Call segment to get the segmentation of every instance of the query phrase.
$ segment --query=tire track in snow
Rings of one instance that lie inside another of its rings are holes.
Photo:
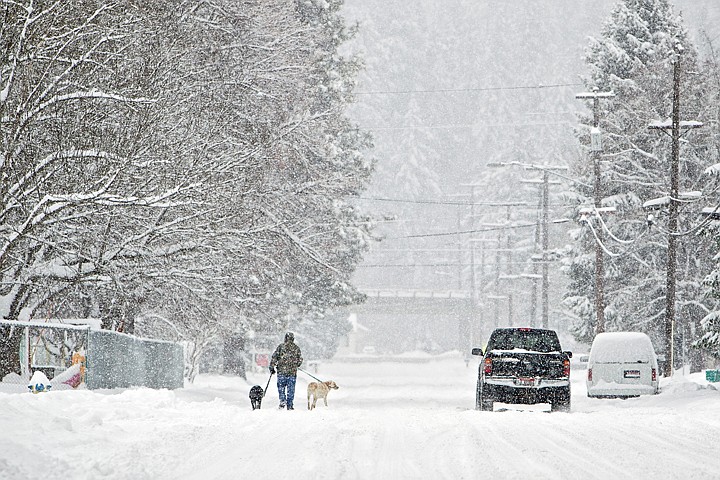
[[[618,467],[614,459],[605,455],[599,454],[598,450],[587,445],[587,430],[578,427],[580,422],[576,421],[575,414],[571,413],[552,413],[548,419],[539,419],[542,426],[542,432],[536,436],[537,440],[548,446],[549,455],[542,459],[547,462],[551,462],[560,473],[559,478],[577,478],[598,479],[611,478],[615,479],[636,478],[623,469]]]
[[[118,394],[79,392],[66,400],[61,395],[33,398],[34,402],[23,408],[6,408],[20,440],[3,439],[8,450],[23,456],[32,431],[42,432],[46,450],[63,459],[64,478],[124,478],[184,479],[291,478],[299,480],[446,478],[456,480],[487,478],[520,479],[593,478],[710,478],[718,472],[712,461],[720,431],[718,395],[691,392],[623,402],[589,400],[574,394],[572,413],[548,413],[522,407],[504,412],[479,412],[474,410],[475,372],[446,359],[435,364],[387,366],[379,370],[377,365],[345,371],[342,364],[318,375],[338,380],[342,389],[331,394],[328,408],[322,405],[312,412],[306,411],[299,386],[297,412],[278,411],[272,388],[261,411],[251,411],[247,398],[248,385],[239,381],[225,390],[216,388],[169,392],[132,390]],[[3,467],[25,473],[25,467],[7,456]],[[25,397],[4,398],[7,407],[17,407]],[[219,378],[217,385],[229,384],[227,379]],[[35,417],[47,420],[40,424]]]
[[[622,445],[621,451],[630,452],[637,451],[640,444],[645,451],[649,447],[658,454],[652,458],[635,459],[635,466],[638,462],[644,464],[640,472],[655,471],[660,478],[667,478],[668,472],[677,471],[679,467],[688,478],[706,478],[707,469],[703,464],[708,461],[704,450],[709,445],[714,444],[720,433],[717,428],[702,425],[683,417],[679,417],[672,413],[660,411],[656,414],[650,415],[645,414],[636,416],[628,412],[630,423],[619,423],[614,431],[615,445]]]

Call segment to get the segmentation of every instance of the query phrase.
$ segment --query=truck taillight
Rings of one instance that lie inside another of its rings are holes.
[[[588,368],[587,373],[587,380],[588,382],[592,382],[593,379],[592,368]]]
[[[657,379],[657,372],[655,368],[652,368],[651,373],[651,381],[656,381]]]
[[[487,376],[488,375],[492,374],[492,359],[490,358],[485,358],[484,361],[484,372]]]
[[[570,376],[570,361],[567,359],[566,358],[563,362],[563,376]]]

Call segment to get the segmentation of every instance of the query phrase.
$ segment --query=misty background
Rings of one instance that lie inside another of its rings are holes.
[[[411,295],[415,292],[469,291],[471,280],[471,265],[475,265],[477,288],[485,296],[473,328],[473,342],[484,341],[493,326],[539,325],[539,304],[532,290],[532,277],[540,271],[531,259],[538,249],[540,221],[538,175],[520,168],[488,168],[488,163],[511,162],[566,166],[584,155],[573,131],[587,106],[574,95],[585,90],[581,77],[587,74],[583,56],[591,37],[599,36],[616,0],[546,0],[518,2],[476,1],[426,1],[347,0],[343,12],[349,24],[358,23],[357,36],[346,45],[347,52],[362,56],[365,67],[360,76],[351,118],[373,135],[377,170],[360,204],[378,219],[377,234],[382,240],[373,245],[353,277],[358,288],[372,296],[382,291]],[[443,350],[457,347],[458,315],[452,309],[423,314],[395,312],[359,314],[356,321],[366,329],[364,341],[388,352],[408,349]],[[702,56],[702,38],[716,39],[720,32],[720,4],[712,0],[674,1],[675,12],[681,15]],[[560,252],[569,241],[568,229],[577,226],[577,218],[570,218],[564,196],[569,184],[553,177],[549,192],[550,221],[568,217],[569,223],[549,223],[550,249]],[[564,344],[574,344],[567,332],[569,319],[560,304],[566,279],[557,262],[549,266],[549,327],[559,329]],[[502,226],[538,224],[538,226],[506,229]],[[476,234],[452,234],[473,229]],[[470,244],[477,246],[471,260]]]

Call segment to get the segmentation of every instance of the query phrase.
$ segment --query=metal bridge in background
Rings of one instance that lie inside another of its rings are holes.
[[[462,290],[426,290],[404,289],[359,289],[367,298],[366,302],[353,308],[353,311],[360,313],[397,313],[404,314],[454,311],[468,309],[471,305],[471,292]]]

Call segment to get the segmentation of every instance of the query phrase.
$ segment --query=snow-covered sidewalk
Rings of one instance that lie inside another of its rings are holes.
[[[584,371],[574,371],[572,413],[546,413],[545,405],[490,412],[474,411],[476,359],[467,367],[459,357],[447,357],[424,363],[322,363],[316,375],[324,380],[335,380],[341,388],[328,396],[329,407],[319,404],[315,411],[306,411],[305,387],[312,379],[300,373],[295,411],[277,411],[277,393],[272,382],[261,410],[252,411],[247,397],[251,384],[266,385],[267,375],[251,376],[250,381],[220,376],[200,376],[194,385],[175,391],[133,389],[118,391],[57,391],[33,395],[0,393],[0,478],[108,479],[353,479],[598,478],[708,479],[720,473],[712,460],[720,433],[720,394],[699,375],[664,382],[661,395],[625,400],[598,400],[585,397]]]

